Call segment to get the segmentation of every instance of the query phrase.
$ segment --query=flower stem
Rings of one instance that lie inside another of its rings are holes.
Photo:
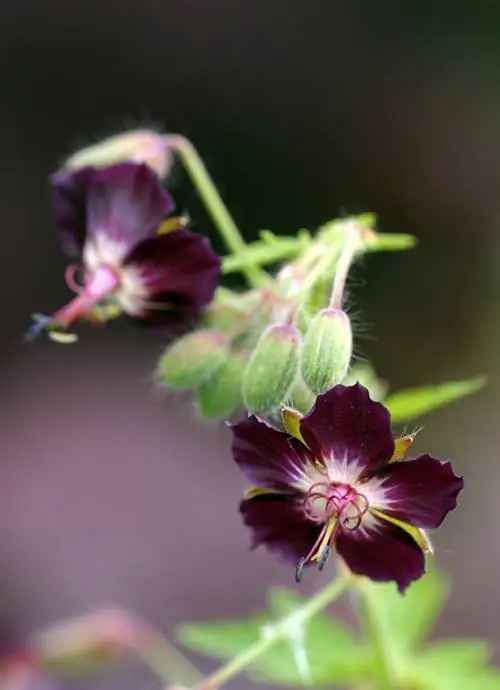
[[[261,638],[205,679],[197,686],[199,690],[215,690],[248,667],[252,663],[289,634],[290,628],[302,624],[324,609],[345,591],[350,582],[350,577],[339,577],[331,582],[316,594],[309,599],[306,603],[273,627],[272,631],[265,637]]]
[[[334,281],[329,306],[336,309],[342,309],[345,287],[349,270],[356,254],[360,248],[362,240],[359,228],[355,225],[347,229],[347,236],[339,257],[336,268]]]
[[[375,680],[377,690],[394,690],[396,673],[395,670],[396,665],[391,643],[390,635],[385,626],[384,612],[377,610],[376,603],[370,595],[369,588],[364,586],[365,579],[359,578],[357,581],[357,591],[360,597],[360,616],[364,624],[367,636],[370,641],[376,657],[377,665],[377,676]]]
[[[133,650],[137,658],[141,660],[158,678],[168,685],[175,683],[181,683],[189,687],[200,680],[201,675],[197,668],[178,650],[167,641],[160,633],[150,626],[145,626],[141,631],[140,641],[134,645]]]
[[[181,160],[217,228],[228,248],[235,256],[245,251],[246,244],[241,234],[223,201],[200,156],[190,141],[182,135],[174,134],[163,136],[164,144],[176,152]],[[250,284],[255,287],[260,285],[265,277],[265,273],[256,265],[249,264],[242,266],[241,270]]]

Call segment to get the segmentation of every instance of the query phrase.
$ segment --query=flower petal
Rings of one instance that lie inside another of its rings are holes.
[[[174,313],[186,314],[190,318],[196,317],[212,300],[220,275],[220,259],[211,249],[207,238],[186,229],[181,229],[143,240],[126,256],[123,262],[125,266],[133,266],[137,269],[143,284],[149,293],[148,301],[152,307],[139,317],[148,320],[162,320],[162,309],[154,308],[163,304],[169,305],[166,316],[171,319]]]
[[[63,170],[56,172],[50,179],[53,213],[56,226],[60,234],[63,250],[69,255],[76,258],[81,254],[86,238],[86,192],[94,172],[94,168],[85,168],[75,172]]]
[[[58,171],[51,179],[54,212],[56,223],[63,237],[64,246],[73,253],[80,252],[86,237],[99,233],[104,233],[110,238],[129,247],[146,238],[154,235],[161,221],[172,212],[174,206],[172,198],[162,187],[157,175],[146,164],[121,163],[101,168],[86,168],[76,171]]]
[[[319,536],[322,526],[305,519],[295,496],[280,494],[263,494],[253,498],[241,501],[240,510],[245,525],[251,529],[252,533],[251,549],[263,544],[282,561],[296,565],[301,558],[307,555]]]
[[[273,428],[254,417],[250,417],[230,427],[233,433],[232,455],[246,479],[251,483],[263,488],[288,492],[294,492],[304,472],[305,467],[312,461],[312,457],[306,448],[297,442],[291,443],[286,434]]]
[[[402,594],[411,582],[420,578],[425,573],[425,558],[423,552],[409,534],[388,522],[375,519],[373,524],[366,528],[358,529],[351,532],[342,532],[336,540],[337,552],[344,560],[352,572],[380,582],[393,581],[397,583],[399,590]]]
[[[361,467],[372,470],[381,465],[388,463],[394,452],[394,444],[391,428],[389,411],[380,403],[372,401],[366,388],[358,383],[352,386],[336,385],[324,394],[319,395],[312,409],[302,420],[300,426],[301,432],[307,445],[318,458],[332,458],[349,463],[356,463]]]
[[[393,463],[380,469],[375,473],[374,478],[381,479],[383,499],[373,507],[388,515],[418,527],[435,528],[440,525],[448,513],[456,507],[458,495],[464,486],[463,478],[456,475],[449,461],[443,462],[428,455],[423,455],[416,459]]]

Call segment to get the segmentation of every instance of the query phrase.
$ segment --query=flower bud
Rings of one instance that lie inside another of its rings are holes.
[[[343,310],[339,309],[328,308],[320,311],[312,320],[304,338],[301,361],[301,372],[305,383],[316,395],[328,391],[332,386],[341,382],[347,374],[352,353],[352,331],[349,318]]]
[[[145,163],[155,171],[160,178],[166,178],[173,164],[171,149],[165,145],[161,135],[151,130],[134,130],[113,136],[102,141],[84,148],[75,153],[66,160],[63,167],[72,170],[88,166],[101,167],[121,162]]]
[[[228,348],[227,338],[221,333],[215,330],[207,329],[203,329],[186,334],[177,340],[165,350],[158,363],[156,377],[162,387],[179,390],[186,390],[195,388],[211,376],[216,369],[222,364],[227,356]]]
[[[301,336],[299,331],[292,325],[271,325],[265,330],[255,348],[243,375],[242,390],[244,403],[249,412],[260,415],[270,414],[280,406],[288,395],[298,374],[300,362]]]
[[[43,669],[60,674],[74,676],[94,672],[115,661],[136,645],[137,630],[135,621],[124,612],[111,610],[88,615],[51,626],[33,639],[31,646],[38,663]]]
[[[242,377],[248,361],[248,356],[243,353],[231,353],[226,359],[213,373],[210,377],[197,388],[195,395],[198,416],[203,419],[222,419],[228,417],[243,405],[242,390]]]

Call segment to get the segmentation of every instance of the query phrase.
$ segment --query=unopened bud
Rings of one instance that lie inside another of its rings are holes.
[[[212,302],[207,309],[204,315],[203,321],[206,327],[215,329],[227,333],[238,331],[245,323],[248,316],[248,310],[246,307],[245,300],[239,295],[219,286]]]
[[[203,329],[186,334],[177,340],[165,350],[158,363],[156,375],[159,384],[163,387],[178,390],[185,390],[194,389],[210,377],[213,373],[225,360],[228,350],[227,338],[221,333],[215,330],[207,329]]]
[[[198,387],[195,394],[197,411],[200,418],[205,419],[222,419],[226,418],[243,406],[242,389],[242,379],[249,357],[243,353],[231,353],[227,358],[214,372],[211,377]]]
[[[320,311],[312,320],[304,338],[301,361],[301,372],[305,383],[316,394],[321,394],[328,390],[334,385],[341,382],[347,374],[352,353],[352,331],[349,318],[343,310],[328,308]]]
[[[265,330],[255,348],[243,375],[242,390],[244,403],[249,412],[261,415],[269,414],[277,409],[286,399],[293,385],[298,374],[300,362],[301,334],[293,325],[272,325]]]
[[[168,175],[173,163],[172,153],[170,147],[166,146],[161,135],[151,130],[134,130],[113,136],[102,141],[84,148],[75,153],[66,160],[63,167],[72,170],[88,166],[101,167],[121,162],[145,163],[155,171],[160,178],[164,178]]]
[[[123,612],[110,610],[88,615],[52,626],[34,638],[31,646],[39,664],[42,668],[58,674],[75,676],[95,672],[116,660],[136,646],[137,628],[134,619]]]

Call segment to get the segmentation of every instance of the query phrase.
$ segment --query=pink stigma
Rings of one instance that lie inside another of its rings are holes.
[[[366,497],[347,484],[324,482],[317,482],[310,487],[303,500],[303,509],[306,516],[312,521],[318,523],[323,523],[323,528],[308,554],[299,560],[296,572],[296,581],[300,581],[304,567],[312,561],[317,561],[320,571],[324,566],[331,552],[331,546],[340,531],[354,531],[360,527],[364,517],[370,508]]]

